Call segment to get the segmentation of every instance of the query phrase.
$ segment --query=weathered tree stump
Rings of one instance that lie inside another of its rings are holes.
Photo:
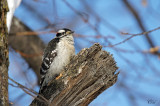
[[[63,75],[58,80],[54,80],[49,84],[48,84],[47,88],[42,91],[40,95],[44,96],[48,101],[48,102],[39,101],[39,100],[35,98],[35,99],[31,104],[31,106],[48,106],[46,105],[53,106],[83,106],[87,105],[94,99],[102,92],[114,84],[116,81],[119,73],[115,74],[115,72],[118,68],[117,69],[116,63],[111,55],[107,52],[102,50],[102,46],[99,45],[99,44],[95,44],[91,47],[86,49],[81,50],[77,55],[72,58],[70,62],[67,66],[65,70],[61,73]],[[36,98],[40,98],[39,96]]]

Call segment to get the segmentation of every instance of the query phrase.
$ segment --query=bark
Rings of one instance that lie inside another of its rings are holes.
[[[7,0],[1,0],[0,3],[0,106],[9,106],[8,97],[8,68],[9,64],[8,57],[8,31],[6,23],[6,17],[8,10]]]
[[[62,76],[58,79],[53,80],[53,81],[48,84],[47,88],[41,91],[40,95],[44,96],[50,102],[43,102],[38,100],[37,98],[41,98],[39,96],[32,102],[30,106],[43,106],[47,105],[52,106],[86,106],[102,92],[111,86],[115,83],[116,83],[117,79],[119,73],[115,74],[115,71],[118,69],[114,60],[112,56],[107,52],[102,50],[102,47],[98,44],[94,44],[93,46],[87,49],[84,49],[80,51],[77,55],[72,58],[70,62],[67,66],[62,72]]]
[[[19,35],[16,36],[15,34],[19,32],[25,32],[29,31],[29,32],[33,30],[30,29],[16,18],[14,17],[12,21],[11,30],[9,36],[9,44],[13,49],[21,54],[21,55],[26,61],[29,65],[29,67],[33,69],[33,70],[36,74],[38,78],[38,84],[40,81],[40,75],[39,71],[41,64],[42,60],[42,56],[43,50],[45,47],[45,45],[39,37],[35,35],[31,36],[33,35],[27,35],[23,36]]]

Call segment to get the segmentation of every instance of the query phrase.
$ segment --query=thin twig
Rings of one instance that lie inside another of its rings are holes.
[[[93,29],[98,35],[101,35],[99,31],[97,29],[97,27],[96,27],[89,22],[89,17],[88,16],[86,17],[80,12],[73,7],[68,1],[64,0],[62,1],[73,11],[78,15],[80,16],[83,22],[89,25],[89,27]]]
[[[26,89],[19,86],[16,86],[10,83],[7,83],[10,85],[14,87],[20,88],[26,93],[31,96],[40,101],[46,103],[46,101],[45,101],[42,99],[37,97],[37,98],[35,97],[37,96],[35,96],[26,90]],[[49,103],[47,103],[47,104],[48,104]]]
[[[23,88],[19,86],[14,85],[10,83],[7,83],[13,87],[20,88],[26,93],[35,98],[37,96],[35,96]],[[41,100],[40,99],[40,101],[41,101]]]
[[[28,92],[29,91],[32,92],[34,94],[40,97],[38,100],[41,99],[41,101],[43,101],[45,103],[49,104],[50,102],[44,97],[36,92],[35,91],[24,86],[23,85],[15,81],[16,81],[9,77],[8,79],[10,80],[19,86],[15,86],[16,85],[10,84],[12,86],[21,88],[23,91],[32,96],[35,97],[35,96]],[[28,91],[25,90],[28,90]],[[42,99],[41,99],[42,98]]]
[[[10,33],[10,36],[19,36],[30,35],[34,36],[32,35],[36,35],[45,34],[56,33],[56,31],[26,31],[24,32],[20,32],[14,33]]]
[[[152,32],[160,29],[160,27],[157,27],[157,28],[150,30],[146,32],[139,33],[135,34],[127,33],[121,32],[121,34],[126,35],[134,35],[135,36],[140,35],[144,35]]]
[[[18,50],[14,50],[22,56],[28,58],[32,58],[36,56],[42,56],[43,53],[36,53],[28,54]]]
[[[112,45],[106,46],[103,47],[113,47],[121,44],[124,43],[134,37],[135,36],[130,36],[132,37],[129,37],[122,41],[118,43]]]
[[[121,34],[129,35],[133,35],[129,37],[118,43],[112,45],[106,46],[103,47],[113,47],[121,44],[124,43],[129,40],[136,36],[147,34],[160,29],[160,27],[153,29],[146,32],[144,32],[136,34],[123,33]]]
[[[145,32],[146,30],[145,25],[144,27],[143,22],[140,16],[134,7],[134,6],[131,5],[128,0],[124,0],[122,1],[124,4],[133,15],[139,26],[142,31]],[[154,43],[148,34],[145,34],[145,37],[147,41],[148,42],[150,47],[155,47]]]

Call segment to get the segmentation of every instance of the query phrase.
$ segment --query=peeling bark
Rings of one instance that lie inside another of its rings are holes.
[[[84,49],[80,51],[77,55],[72,58],[70,62],[67,66],[65,70],[62,71],[62,76],[58,80],[54,80],[48,84],[47,88],[44,89],[41,93],[44,97],[50,101],[49,103],[43,102],[41,102],[36,99],[32,102],[30,106],[54,106],[86,106],[102,92],[111,86],[115,83],[116,83],[117,79],[119,73],[115,74],[115,71],[118,69],[114,60],[112,56],[107,52],[102,50],[102,47],[98,44],[94,44],[93,46],[87,49]],[[39,96],[36,98],[40,98]]]
[[[6,23],[6,17],[8,10],[7,0],[1,0],[0,3],[0,106],[9,106],[8,97],[8,68],[9,64],[8,57],[8,31]]]

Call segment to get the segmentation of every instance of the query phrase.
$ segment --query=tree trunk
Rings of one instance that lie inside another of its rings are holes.
[[[108,52],[101,50],[102,47],[98,44],[94,44],[93,46],[87,49],[84,49],[80,51],[77,55],[72,58],[70,63],[67,65],[66,69],[61,72],[62,76],[58,79],[56,79],[49,83],[47,87],[41,91],[40,95],[46,98],[48,100],[45,100],[39,96],[32,102],[30,106],[54,106],[86,106],[102,92],[111,86],[116,82],[119,73],[115,74],[115,71],[118,69],[114,60],[112,56]],[[40,101],[37,99],[40,99],[44,101]],[[48,102],[45,101],[49,100],[48,101]]]
[[[9,106],[8,97],[8,68],[9,64],[8,57],[9,52],[8,51],[8,31],[6,23],[6,17],[8,10],[7,0],[0,0],[0,106]]]

